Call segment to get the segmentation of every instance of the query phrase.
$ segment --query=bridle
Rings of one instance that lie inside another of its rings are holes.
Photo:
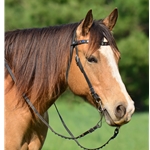
[[[83,44],[88,44],[89,42],[89,40],[76,40],[76,32],[75,30],[73,37],[71,46],[70,51],[70,57],[67,69],[66,76],[67,81],[68,79],[68,74],[70,66],[72,59],[74,47],[75,49],[76,54],[75,59],[76,63],[82,73],[83,74],[86,81],[90,90],[91,94],[93,98],[96,102],[97,104],[98,102],[99,108],[98,106],[98,111],[102,113],[103,111],[101,100],[99,96],[95,91],[85,71],[83,67],[78,54],[78,50],[77,46]],[[100,44],[105,45],[109,45],[109,42],[104,42],[104,41]]]
[[[69,129],[65,123],[62,117],[59,112],[57,107],[55,103],[54,104],[55,107],[59,117],[64,127],[68,133],[69,133],[70,137],[65,136],[58,133],[53,130],[53,129],[45,120],[38,112],[31,102],[30,100],[24,92],[23,95],[22,95],[27,104],[29,105],[32,110],[38,117],[51,131],[52,132],[57,135],[61,137],[66,139],[73,140],[77,143],[77,145],[83,149],[88,150],[98,150],[104,147],[105,146],[113,139],[118,135],[119,131],[119,127],[116,127],[116,128],[113,135],[106,143],[99,147],[91,149],[83,147],[77,140],[78,139],[85,136],[86,135],[93,132],[97,129],[101,127],[102,125],[103,109],[100,97],[99,96],[95,91],[84,69],[81,62],[78,54],[78,50],[77,46],[81,44],[88,44],[89,42],[89,40],[76,40],[76,31],[75,29],[74,34],[72,40],[72,42],[70,50],[70,56],[66,73],[66,79],[68,79],[68,75],[71,62],[72,60],[73,52],[74,48],[76,53],[75,60],[80,70],[83,74],[88,85],[92,96],[93,98],[99,106],[98,105],[98,110],[101,114],[101,117],[99,122],[93,127],[86,131],[80,135],[75,137]],[[5,66],[7,69],[14,82],[16,82],[16,79],[9,66],[7,62],[7,60],[5,60]],[[104,46],[109,45],[109,42],[106,42],[102,41],[101,46]]]

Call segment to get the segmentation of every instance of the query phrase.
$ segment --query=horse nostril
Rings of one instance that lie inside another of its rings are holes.
[[[126,109],[123,105],[119,105],[116,107],[115,114],[118,119],[121,119],[126,113]]]

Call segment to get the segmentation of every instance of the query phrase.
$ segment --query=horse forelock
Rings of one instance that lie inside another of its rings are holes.
[[[91,51],[92,49],[91,54],[95,52],[95,51],[99,49],[100,46],[103,39],[104,38],[106,38],[112,48],[113,52],[119,57],[120,57],[120,53],[117,46],[114,38],[110,30],[103,24],[102,20],[97,21],[95,20],[90,31],[90,44],[89,48]]]

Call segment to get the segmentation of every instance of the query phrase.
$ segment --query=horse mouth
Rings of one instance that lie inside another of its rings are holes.
[[[103,113],[105,120],[107,123],[108,124],[111,126],[116,126],[116,125],[110,116],[106,109],[103,111]]]
[[[126,120],[122,119],[117,121],[112,119],[112,118],[106,109],[104,111],[103,109],[103,114],[106,122],[107,122],[108,125],[118,127],[123,126],[121,125],[125,124],[129,122],[129,120]]]

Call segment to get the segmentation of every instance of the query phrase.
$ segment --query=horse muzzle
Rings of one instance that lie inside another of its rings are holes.
[[[133,114],[135,110],[134,103],[135,102],[131,101],[131,104],[127,106],[126,106],[122,104],[116,105],[118,106],[114,108],[114,110],[109,109],[105,108],[103,111],[103,114],[108,125],[109,124],[111,126],[122,126],[124,124],[128,123],[130,121]]]

